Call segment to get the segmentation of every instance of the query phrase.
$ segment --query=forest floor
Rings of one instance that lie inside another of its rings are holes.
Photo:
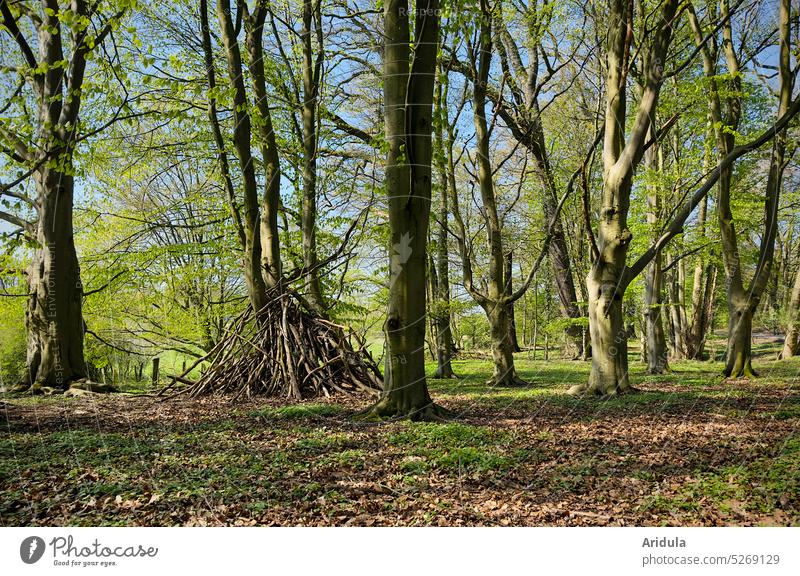
[[[486,360],[460,360],[453,364],[460,381],[429,381],[434,399],[458,415],[457,421],[441,424],[410,423],[364,424],[352,418],[370,402],[364,397],[288,405],[274,400],[238,406],[216,399],[162,401],[146,396],[3,398],[0,417],[0,525],[757,525],[800,525],[800,361],[776,362],[772,353],[757,360],[760,379],[722,381],[720,363],[680,362],[668,376],[648,377],[632,357],[633,381],[642,393],[607,400],[567,397],[564,389],[587,378],[589,365],[579,362],[528,360],[525,352],[516,356],[520,373],[531,385],[526,388],[486,388],[491,366]]]

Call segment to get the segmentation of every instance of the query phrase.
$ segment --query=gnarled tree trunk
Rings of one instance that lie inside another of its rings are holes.
[[[70,175],[44,168],[35,174],[37,194],[40,202],[40,216],[36,232],[37,241],[40,247],[35,250],[33,259],[28,269],[29,302],[26,312],[26,322],[28,343],[26,383],[37,389],[43,386],[66,390],[71,382],[87,377],[87,367],[83,356],[84,326],[82,314],[82,287],[73,231],[73,179]]]

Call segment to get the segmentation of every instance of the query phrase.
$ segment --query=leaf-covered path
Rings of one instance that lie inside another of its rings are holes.
[[[586,364],[526,361],[524,353],[518,360],[530,388],[490,389],[485,386],[487,363],[461,360],[453,365],[461,381],[433,381],[433,397],[461,417],[449,424],[366,424],[353,421],[352,414],[367,405],[369,399],[284,405],[274,402],[233,406],[215,399],[162,401],[147,397],[121,396],[82,398],[8,398],[0,411],[0,525],[665,525],[800,525],[800,398],[797,385],[798,363],[760,362],[764,377],[754,381],[721,381],[718,363],[680,363],[669,377],[648,378],[635,373],[641,394],[608,400],[570,398],[563,393],[567,386],[586,377]]]

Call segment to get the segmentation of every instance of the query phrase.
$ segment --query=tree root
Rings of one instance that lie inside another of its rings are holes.
[[[532,384],[522,379],[517,376],[514,376],[510,378],[504,378],[499,382],[494,377],[489,380],[485,382],[485,385],[491,387],[506,387],[510,388],[523,387],[530,387]]]
[[[588,384],[578,384],[570,387],[565,394],[576,397],[588,397],[592,396],[600,399],[604,399],[624,395],[640,393],[641,390],[632,386],[624,388],[617,387],[609,392],[596,387],[592,387]]]
[[[385,397],[355,416],[356,420],[364,422],[387,422],[407,419],[416,422],[448,422],[456,419],[456,414],[432,402],[419,407],[405,407],[387,397]]]
[[[116,393],[120,392],[117,388],[110,384],[94,382],[85,378],[81,378],[70,382],[63,388],[48,386],[40,382],[35,382],[29,385],[26,383],[19,383],[10,390],[10,393],[18,395],[48,395],[63,394],[66,396],[75,396],[89,394],[103,394]]]

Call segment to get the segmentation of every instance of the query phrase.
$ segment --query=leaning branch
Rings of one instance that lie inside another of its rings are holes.
[[[618,293],[624,290],[636,276],[640,274],[650,262],[671,239],[682,231],[685,222],[699,203],[716,183],[722,172],[730,167],[740,157],[759,148],[774,137],[779,132],[785,128],[800,109],[800,97],[798,97],[783,116],[771,127],[750,143],[736,147],[725,157],[709,175],[703,185],[699,187],[689,200],[676,215],[664,232],[631,266],[627,267],[622,280],[617,289]]]
[[[605,131],[602,127],[597,133],[593,142],[582,164],[571,176],[565,192],[560,199],[548,226],[546,235],[538,257],[528,274],[525,281],[518,290],[503,299],[505,303],[512,303],[522,297],[529,287],[548,251],[553,234],[559,219],[560,213],[568,198],[572,193],[576,179],[580,175],[585,172],[587,166],[595,149],[602,139]]]

